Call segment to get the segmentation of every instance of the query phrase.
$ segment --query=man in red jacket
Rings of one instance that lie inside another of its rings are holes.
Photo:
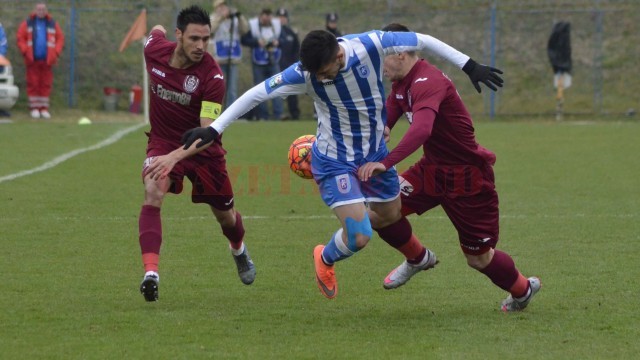
[[[59,25],[48,13],[46,3],[36,3],[34,12],[29,15],[27,19],[22,22],[18,29],[17,36],[17,45],[24,58],[26,67],[27,87],[27,92],[31,117],[49,119],[51,116],[49,112],[49,101],[53,80],[53,73],[52,69],[62,51],[64,44],[64,35]]]

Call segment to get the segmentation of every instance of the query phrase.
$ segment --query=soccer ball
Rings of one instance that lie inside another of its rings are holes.
[[[313,143],[316,139],[314,135],[303,135],[294,140],[288,151],[288,158],[290,169],[301,178],[308,179],[314,178],[311,171],[311,148]]]

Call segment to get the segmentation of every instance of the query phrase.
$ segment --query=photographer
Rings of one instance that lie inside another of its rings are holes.
[[[241,62],[242,57],[241,36],[249,31],[249,27],[247,19],[236,9],[228,6],[226,0],[213,0],[214,13],[210,16],[211,24],[212,37],[210,41],[210,51],[222,69],[226,84],[226,91],[224,103],[225,109],[232,104],[237,97],[238,91],[238,66]]]
[[[279,61],[281,56],[281,51],[278,40],[280,36],[282,28],[279,19],[273,18],[271,9],[267,8],[261,10],[260,16],[249,19],[249,25],[250,31],[242,37],[242,44],[252,48],[252,60],[253,78],[254,84],[259,84],[274,75],[278,74],[280,71]],[[273,117],[269,116],[267,103],[261,103],[257,108],[257,120],[266,120],[270,119],[279,120],[283,119],[283,101],[280,97],[272,99],[273,113]]]

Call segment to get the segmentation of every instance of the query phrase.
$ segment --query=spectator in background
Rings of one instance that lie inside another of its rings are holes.
[[[249,23],[250,31],[242,37],[242,44],[252,48],[252,58],[253,78],[254,84],[258,84],[264,81],[270,77],[280,72],[279,62],[281,55],[281,51],[279,47],[279,39],[281,31],[281,24],[279,18],[274,20],[272,10],[268,8],[263,8],[258,17],[250,18]],[[281,97],[272,99],[273,113],[273,119],[280,120],[283,116],[283,102]],[[257,106],[257,120],[267,120],[270,118],[267,103],[264,102]]]
[[[6,34],[3,26],[0,22],[0,56],[6,57],[8,47],[7,44],[7,39]],[[0,65],[0,73],[3,71],[4,67]]]
[[[7,51],[7,41],[6,34],[4,30],[3,26],[0,22],[0,57],[6,57]],[[6,110],[0,109],[0,117],[9,117],[10,113]],[[5,68],[2,63],[1,61],[0,63],[0,74],[3,74],[5,70],[4,71]]]
[[[213,3],[214,12],[211,16],[211,29],[213,37],[210,43],[210,51],[222,69],[226,84],[226,91],[224,103],[225,108],[231,105],[237,97],[238,91],[238,65],[241,61],[242,57],[241,36],[249,31],[249,27],[247,19],[235,8],[229,7],[226,0],[214,0]]]
[[[53,81],[53,74],[52,67],[56,64],[64,45],[64,34],[59,25],[48,13],[46,3],[40,2],[35,5],[34,11],[19,26],[17,34],[17,45],[24,58],[26,67],[27,93],[31,117],[49,119],[51,116],[49,111],[50,101],[49,97],[51,92]]]
[[[342,34],[340,30],[339,31],[337,27],[338,19],[338,14],[334,12],[326,15],[326,30],[330,32],[336,36],[337,37],[342,36]]]
[[[282,53],[279,64],[282,71],[298,61],[299,60],[300,42],[297,32],[289,26],[289,16],[288,11],[284,8],[279,8],[276,13],[279,18],[282,25],[280,38],[279,39],[280,48]],[[300,114],[297,95],[289,95],[286,99],[290,118],[293,120],[299,120]]]

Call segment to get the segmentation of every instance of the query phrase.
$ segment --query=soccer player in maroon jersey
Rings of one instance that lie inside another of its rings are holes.
[[[206,50],[211,31],[210,18],[206,11],[195,5],[182,10],[177,17],[176,42],[167,40],[165,27],[158,25],[153,27],[145,44],[144,54],[150,81],[150,117],[151,129],[148,135],[147,155],[142,172],[145,191],[145,196],[139,219],[139,239],[145,271],[140,290],[146,301],[156,301],[158,297],[158,266],[162,235],[160,211],[164,197],[168,192],[179,194],[183,189],[183,177],[187,177],[193,185],[192,202],[208,204],[228,241],[241,281],[245,284],[251,284],[255,278],[255,267],[243,242],[244,230],[240,213],[234,209],[234,196],[226,168],[225,151],[219,138],[202,151],[194,146],[185,150],[181,143],[182,133],[197,126],[207,127],[220,115],[225,91],[224,77],[218,65]],[[155,166],[170,169],[159,176],[150,176],[150,168]]]
[[[361,181],[367,181],[373,176],[393,167],[422,146],[424,154],[420,160],[400,176],[402,215],[421,214],[440,204],[458,232],[460,245],[469,266],[486,275],[494,284],[511,294],[502,302],[501,309],[506,312],[523,310],[542,285],[537,277],[526,278],[517,269],[512,258],[506,253],[496,249],[499,233],[499,217],[498,196],[495,189],[493,167],[496,159],[495,154],[476,143],[471,117],[451,80],[440,70],[413,52],[402,52],[386,56],[384,60],[384,75],[394,83],[386,102],[388,127],[392,129],[403,112],[410,122],[410,127],[398,144],[383,161],[366,163],[358,170]],[[418,272],[406,260],[384,279],[385,288],[392,289],[402,285]],[[383,30],[390,31],[409,31],[404,25],[390,24]],[[385,239],[394,248],[400,249],[404,244],[391,242]]]

